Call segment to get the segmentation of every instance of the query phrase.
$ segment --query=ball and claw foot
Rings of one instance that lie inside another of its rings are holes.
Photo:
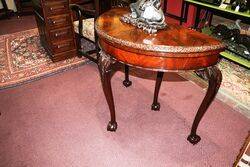
[[[151,110],[155,111],[159,111],[160,109],[160,103],[156,102],[158,103],[153,103],[151,106]]]
[[[112,122],[110,121],[107,126],[107,131],[115,132],[117,128],[117,122]]]
[[[124,80],[123,83],[124,86],[127,87],[131,86],[132,84],[133,83],[129,80]]]
[[[195,135],[190,134],[187,139],[190,143],[194,145],[198,143],[201,139],[201,137],[195,134]]]

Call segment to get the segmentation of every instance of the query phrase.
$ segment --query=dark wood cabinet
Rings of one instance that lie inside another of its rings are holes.
[[[24,15],[26,15],[33,14],[32,1],[30,0],[15,0],[15,2],[17,9],[17,13],[19,16]]]
[[[69,7],[69,0],[33,0],[33,6],[36,19],[39,31],[41,42],[43,46],[49,54],[51,58],[54,62],[62,60],[76,56],[77,52],[76,51],[76,47],[75,38],[72,21],[72,18]]]

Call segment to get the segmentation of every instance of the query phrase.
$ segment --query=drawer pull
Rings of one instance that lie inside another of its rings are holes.
[[[63,36],[64,35],[68,33],[66,32],[58,32],[60,33],[55,33],[55,37]]]
[[[65,8],[64,4],[63,6],[51,7],[50,6],[50,11],[64,9]]]
[[[58,19],[60,20],[56,20],[52,21],[52,24],[54,24],[66,22],[66,19]]]
[[[57,46],[58,49],[69,46],[71,45],[68,43],[64,43],[66,44],[57,45]]]

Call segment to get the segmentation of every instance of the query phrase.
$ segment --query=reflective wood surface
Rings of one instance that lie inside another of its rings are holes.
[[[158,70],[193,70],[217,64],[219,53],[224,50],[224,46],[217,40],[204,34],[176,25],[169,24],[165,30],[161,30],[155,34],[146,34],[144,31],[133,26],[120,21],[120,17],[124,14],[130,12],[126,9],[122,8],[116,8],[118,9],[113,9],[105,13],[98,18],[96,22],[96,30],[98,34],[101,47],[107,53],[112,55],[119,61],[134,66]]]

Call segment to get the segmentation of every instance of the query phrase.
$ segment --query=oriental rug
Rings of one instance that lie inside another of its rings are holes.
[[[71,59],[54,63],[51,61],[48,55],[42,46],[41,47],[38,31],[38,29],[33,29],[29,30],[0,36],[0,89],[8,88],[39,79],[43,77],[47,76],[73,68],[82,65],[86,63],[86,59],[81,59],[76,57]]]

